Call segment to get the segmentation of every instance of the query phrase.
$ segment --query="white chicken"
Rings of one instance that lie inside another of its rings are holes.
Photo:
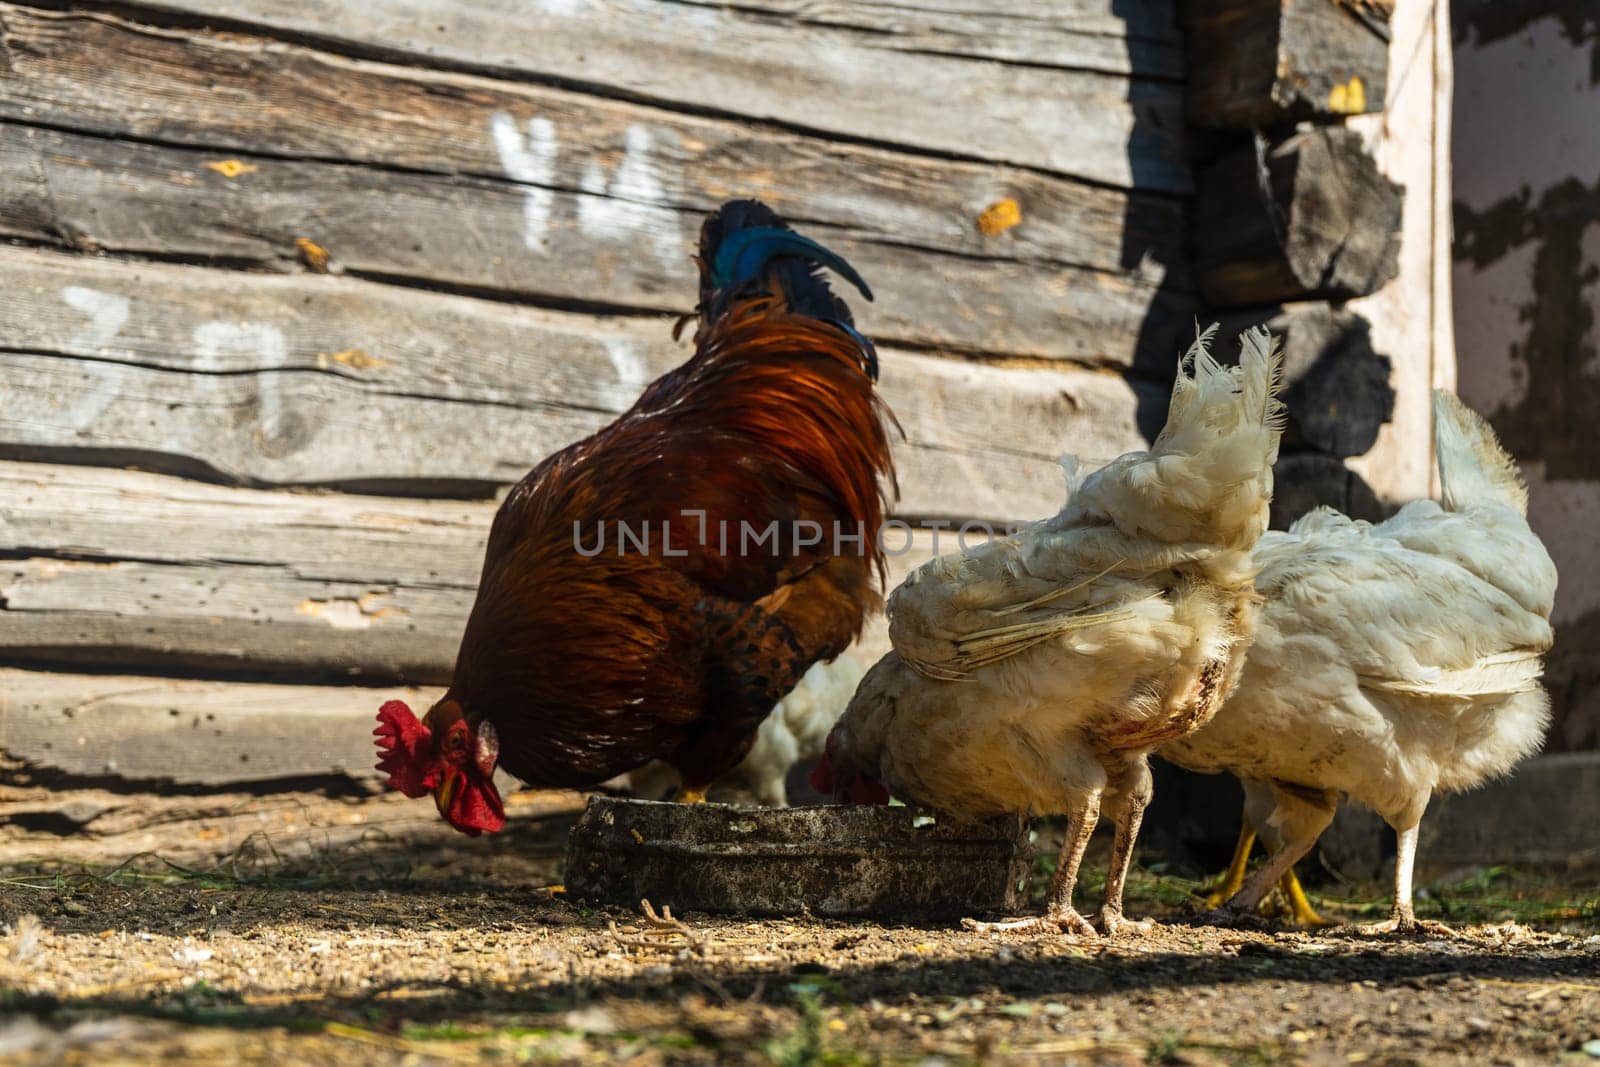
[[[1448,393],[1434,393],[1435,440],[1444,499],[1412,502],[1382,524],[1355,521],[1329,509],[1313,510],[1284,533],[1268,533],[1256,548],[1257,588],[1266,601],[1238,689],[1208,726],[1161,749],[1161,756],[1197,772],[1232,771],[1246,789],[1246,835],[1232,870],[1225,914],[1252,910],[1281,879],[1302,922],[1317,921],[1292,878],[1293,864],[1305,855],[1332,819],[1341,793],[1379,813],[1399,837],[1392,918],[1378,927],[1405,932],[1418,928],[1411,897],[1419,822],[1433,792],[1468,789],[1505,772],[1540,746],[1549,720],[1548,698],[1539,684],[1557,578],[1552,560],[1525,520],[1526,494],[1516,467],[1484,421]],[[1252,830],[1273,853],[1265,865],[1241,884]]]
[[[842,713],[867,668],[849,651],[832,660],[815,662],[761,724],[749,753],[731,773],[713,787],[712,796],[720,799],[730,787],[747,794],[759,804],[774,807],[788,806],[786,780],[793,765],[822,756],[826,736]],[[625,776],[628,791],[643,797],[661,797],[680,784],[678,773],[665,763],[657,760]]]
[[[1256,606],[1250,550],[1267,526],[1274,460],[1281,428],[1277,353],[1265,329],[1245,334],[1239,367],[1221,367],[1205,350],[1214,327],[1180,361],[1166,425],[1149,452],[1129,453],[1087,476],[1058,515],[961,554],[939,557],[913,572],[888,601],[893,650],[870,671],[829,740],[814,785],[857,802],[886,787],[897,796],[957,817],[1067,813],[1071,821],[1043,919],[988,925],[990,929],[1031,927],[1093,933],[1071,902],[1078,866],[1102,811],[1116,826],[1114,850],[1101,917],[1108,934],[1122,928],[1122,891],[1142,815],[1152,792],[1146,754],[1207,722],[1234,682],[1253,632]]]

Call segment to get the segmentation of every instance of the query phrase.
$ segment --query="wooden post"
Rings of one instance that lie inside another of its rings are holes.
[[[1190,73],[1188,112],[1191,123],[1209,128],[1247,130],[1282,126],[1299,120],[1335,121],[1349,115],[1383,111],[1388,65],[1388,0],[1190,0],[1186,14]]]
[[[1383,176],[1356,132],[1339,127],[1317,127],[1268,145],[1257,139],[1228,153],[1199,174],[1193,226],[1197,277],[1202,294],[1214,308],[1317,298],[1345,298],[1372,293],[1394,277],[1397,270],[1402,191]]]

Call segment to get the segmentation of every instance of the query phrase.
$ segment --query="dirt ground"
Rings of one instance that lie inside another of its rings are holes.
[[[462,1061],[839,1064],[872,1063],[1503,1063],[1600,1062],[1600,929],[1595,888],[1494,870],[1451,873],[1430,885],[1418,911],[1455,922],[1457,936],[1393,939],[1349,925],[1311,935],[1275,926],[1233,930],[1185,925],[1198,883],[1144,870],[1134,884],[1129,913],[1158,917],[1147,931],[1111,940],[968,932],[957,927],[681,916],[681,928],[656,931],[634,911],[591,909],[553,895],[572,811],[541,812],[491,841],[373,842],[285,862],[260,849],[202,869],[146,855],[117,868],[51,861],[12,865],[0,878],[0,1062],[24,1064],[138,1063],[181,1058],[197,1063],[426,1064]],[[1382,888],[1313,897],[1330,918],[1370,920],[1383,914]],[[1079,899],[1087,907],[1100,887],[1091,881]]]

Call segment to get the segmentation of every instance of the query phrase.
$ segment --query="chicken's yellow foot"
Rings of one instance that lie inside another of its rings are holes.
[[[1307,897],[1292,867],[1279,881],[1279,887],[1290,906],[1292,919],[1295,924],[1307,928],[1314,928],[1335,925],[1331,921],[1323,919],[1314,908]]]
[[[676,798],[678,802],[686,804],[701,804],[706,802],[706,790],[702,788],[690,788],[686,787],[681,790]]]
[[[1244,822],[1241,827],[1241,831],[1234,854],[1229,866],[1206,899],[1206,906],[1211,909],[1219,908],[1242,887],[1247,871],[1249,859],[1256,837],[1255,832],[1248,822]]]

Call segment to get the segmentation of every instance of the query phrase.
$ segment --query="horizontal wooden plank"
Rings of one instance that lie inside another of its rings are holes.
[[[462,628],[473,599],[473,588],[396,587],[374,582],[307,581],[276,567],[23,559],[0,561],[0,593],[7,603],[0,613],[0,646],[11,660],[102,667],[108,662],[137,666],[158,665],[167,670],[229,671],[322,679],[401,679],[438,684],[448,681]],[[226,546],[206,546],[213,554]]]
[[[371,164],[415,171],[510,179],[557,191],[607,190],[634,204],[705,212],[731,195],[756,195],[797,218],[847,228],[864,238],[983,257],[1029,259],[1146,276],[1181,289],[1192,288],[1182,269],[1182,204],[1173,198],[1094,186],[1010,167],[917,156],[552,88],[359,60],[258,37],[139,25],[101,12],[49,12],[0,3],[10,49],[9,68],[0,80],[0,118],[109,136],[271,156]],[[1006,196],[1019,202],[1023,222],[1001,234],[985,235],[973,222],[982,209]],[[1102,25],[1107,19],[1089,19],[1085,35],[1125,51],[1129,46]],[[880,17],[889,9],[851,3],[839,17]],[[1040,21],[1022,13],[988,22],[1024,27]],[[929,11],[928,19],[972,17]],[[1164,5],[1139,5],[1139,13],[1156,13]]]
[[[1116,185],[1185,191],[1189,182],[1182,144],[1182,92],[1175,82],[958,54],[928,46],[929,10],[945,5],[919,4],[867,27],[807,18],[800,27],[743,6],[647,0],[626,4],[436,0],[379,0],[356,6],[317,8],[264,0],[156,0],[139,6],[206,19],[222,19],[425,63],[584,85],[683,109],[735,115],[868,140],[1057,171]],[[945,48],[961,49],[961,41],[1017,37],[1005,16],[972,6],[964,29],[939,33]],[[1025,32],[1038,40],[1050,27],[1059,46],[1073,44],[1074,5],[1032,6],[1037,22]],[[1122,5],[1107,0],[1096,8],[1114,19]],[[911,27],[910,49],[896,48]],[[996,101],[1014,105],[997,117]]]
[[[136,464],[255,485],[342,485],[412,494],[509,483],[550,452],[596,429],[631,403],[645,383],[687,357],[662,320],[557,313],[320,275],[268,276],[0,249],[0,282],[10,294],[0,309],[0,358],[13,391],[0,411],[0,454]],[[1063,451],[1106,457],[1143,446],[1138,417],[1165,402],[1162,389],[1107,373],[1069,369],[1000,367],[885,349],[880,387],[908,433],[898,448],[904,515],[1008,519],[1037,517],[1060,506],[1060,478],[1054,459]]]
[[[7,556],[28,558],[250,568],[276,571],[287,580],[460,590],[474,588],[494,505],[485,501],[419,500],[322,492],[278,492],[231,488],[137,471],[0,461],[0,494],[8,503],[0,519],[0,545]]]
[[[1179,78],[1183,75],[1182,41],[1170,5],[1159,3],[1120,4],[1099,0],[1026,0],[997,5],[979,0],[919,2],[860,0],[742,0],[740,9],[782,18],[802,32],[812,25],[839,26],[881,34],[880,46],[911,54],[933,52],[1047,66]],[[708,8],[725,6],[716,0],[685,0]]]
[[[0,461],[0,498],[8,501],[0,532],[0,658],[36,664],[150,669],[378,684],[394,681],[447,684],[462,629],[473,600],[493,504],[233,489],[140,472]],[[891,586],[932,554],[958,550],[957,534],[924,529],[887,535]],[[854,651],[869,663],[889,647],[882,618],[873,621]]]
[[[0,235],[68,247],[300,271],[299,239],[309,239],[331,252],[333,269],[419,285],[479,290],[540,302],[595,304],[668,312],[688,310],[696,294],[691,257],[702,214],[623,200],[607,193],[553,191],[501,181],[252,156],[220,160],[215,152],[140,144],[0,123]],[[1133,275],[1027,261],[990,259],[918,249],[825,226],[805,228],[847,256],[874,285],[879,300],[870,306],[857,299],[863,328],[883,340],[987,352],[1063,357],[1090,363],[1158,364],[1157,353],[1173,350],[1192,310],[1192,298]],[[248,169],[219,173],[222,161]]]
[[[377,707],[393,697],[426,707],[437,693],[427,690],[228,683],[129,676],[60,674],[3,669],[0,673],[0,745],[10,758],[64,775],[165,781],[192,786],[212,786],[265,780],[343,775],[359,778],[375,777],[372,728]]]

